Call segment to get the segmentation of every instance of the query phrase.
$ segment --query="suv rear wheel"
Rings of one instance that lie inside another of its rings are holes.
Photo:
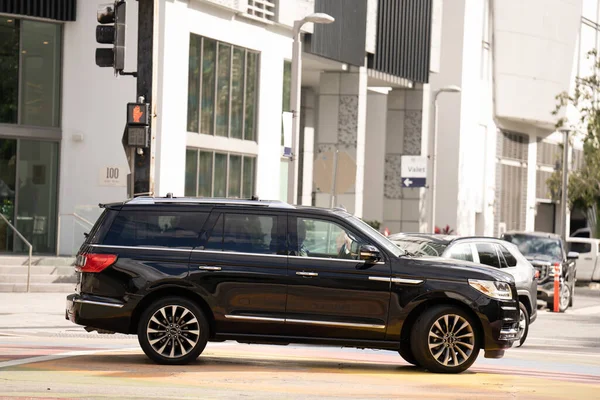
[[[452,306],[436,306],[427,310],[418,318],[413,327],[411,335],[412,348],[415,358],[421,366],[432,372],[443,373],[457,373],[465,371],[475,362],[479,352],[479,342],[478,332],[474,323],[468,315],[459,308]]]
[[[160,364],[186,364],[194,360],[201,354],[205,347],[208,339],[209,327],[205,317],[199,307],[190,300],[179,297],[168,297],[158,300],[151,304],[142,314],[138,326],[138,340],[145,354],[153,361]]]

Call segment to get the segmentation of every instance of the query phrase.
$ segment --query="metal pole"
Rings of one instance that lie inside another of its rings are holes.
[[[434,127],[433,142],[432,169],[432,173],[431,192],[430,190],[431,198],[431,207],[430,218],[431,224],[430,228],[432,233],[436,232],[435,231],[435,224],[436,202],[436,180],[437,158],[437,147],[438,125],[438,110],[437,97],[442,92],[438,91],[434,97],[433,112],[434,110]]]
[[[28,243],[27,243],[29,247],[29,258],[28,263],[27,282],[27,291],[29,294],[30,290],[30,283],[31,271],[32,253],[32,245]]]
[[[567,213],[568,191],[568,166],[569,144],[569,131],[565,129],[563,132],[564,136],[562,172],[562,180],[561,203],[561,235],[565,241],[568,237],[567,226]]]
[[[59,255],[60,249],[60,245],[61,225],[61,215],[58,215],[57,220],[57,229],[56,248],[56,254],[57,258]]]
[[[293,31],[293,41],[292,58],[291,93],[290,106],[292,114],[292,137],[291,162],[288,178],[288,202],[291,204],[297,204],[298,200],[298,171],[299,149],[300,108],[301,98],[301,84],[302,48],[300,38],[301,34],[300,30],[305,21],[295,21]]]

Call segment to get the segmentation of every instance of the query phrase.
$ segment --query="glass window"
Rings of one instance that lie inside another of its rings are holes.
[[[238,198],[241,197],[241,185],[242,181],[241,177],[242,173],[242,157],[238,155],[230,155],[229,160],[229,172],[228,193],[228,197]]]
[[[247,65],[246,72],[247,78],[245,96],[246,94],[245,103],[245,119],[244,140],[255,140],[256,110],[256,104],[257,98],[256,94],[257,90],[258,66],[258,53],[247,52]]]
[[[587,77],[593,75],[594,59],[593,55],[588,57],[588,53],[592,50],[596,49],[596,38],[597,32],[595,28],[585,23],[581,24],[579,57],[579,64],[578,77]]]
[[[242,198],[251,198],[254,194],[255,158],[251,157],[244,157],[243,170],[243,185]]]
[[[523,234],[504,234],[503,239],[516,245],[521,253],[525,256],[545,255],[560,259],[563,255],[561,245],[559,240],[551,237],[536,236]]]
[[[455,245],[450,248],[448,256],[453,259],[468,261],[474,261],[470,243],[468,244],[464,243],[462,244]]]
[[[188,131],[233,138],[249,140],[255,140],[257,83],[258,75],[258,54],[243,48],[191,34],[190,43],[188,93]]]
[[[500,268],[500,262],[496,250],[492,244],[486,243],[477,243],[476,247],[479,257],[480,263],[491,266],[496,268]]]
[[[205,197],[211,197],[212,195],[213,162],[213,152],[208,152],[200,151],[200,156],[198,182],[198,196]]]
[[[256,157],[236,154],[218,153],[189,148],[186,152],[186,159],[185,196],[211,197],[250,198],[254,193],[254,182]]]
[[[231,91],[231,127],[230,135],[232,138],[243,139],[243,117],[244,113],[243,106],[245,67],[245,52],[240,48],[234,46],[233,53]]]
[[[198,132],[199,128],[200,100],[200,64],[202,56],[202,49],[201,45],[202,41],[201,37],[192,34],[190,38],[189,63],[188,101],[188,113],[187,130],[193,132]]]
[[[21,83],[21,124],[28,125],[57,127],[59,123],[59,88],[61,45],[61,26],[57,24],[26,20],[21,20],[21,27],[21,59],[22,78]]]
[[[420,237],[396,237],[389,239],[401,249],[416,256],[428,256],[441,257],[447,247],[447,243],[426,238]]]
[[[18,113],[18,93],[19,71],[19,36],[18,21],[12,18],[6,17],[0,17],[0,115],[0,123],[17,123]]]
[[[277,230],[277,216],[272,216],[245,214],[226,214],[220,217],[211,235],[206,247],[215,250],[221,250],[231,252],[255,253],[260,254],[276,254],[280,251]]]
[[[231,71],[231,46],[220,43],[218,45],[218,70],[217,93],[217,100],[216,104],[217,108],[216,136],[228,136],[229,120],[230,85]]]
[[[586,253],[590,253],[592,249],[591,245],[592,244],[588,243],[570,242],[569,241],[567,245],[569,249],[569,251],[576,252],[581,254]]]
[[[111,245],[168,247],[175,248],[190,248],[195,247],[204,224],[209,213],[189,212],[159,212],[137,211],[121,211],[114,221],[102,244]]]
[[[358,260],[360,243],[358,239],[350,232],[332,222],[320,220],[303,218],[297,218],[297,246],[295,250],[295,255],[310,257],[350,259]]]
[[[198,163],[198,152],[194,150],[186,149],[186,160],[185,191],[185,196],[196,196],[197,192],[197,188],[196,186],[197,182],[196,178]]]
[[[205,38],[203,38],[202,69],[202,74],[201,89],[202,93],[201,106],[201,120],[200,133],[213,134],[214,130],[215,83],[216,81],[216,41]]]
[[[506,247],[502,245],[498,245],[498,247],[502,256],[506,262],[507,266],[509,267],[513,267],[517,266],[517,260],[514,256]]]
[[[583,0],[583,4],[582,15],[583,17],[595,22],[597,21],[598,17],[597,13],[598,9],[598,0]]]
[[[215,153],[215,159],[214,166],[215,170],[214,175],[214,191],[213,196],[215,197],[222,198],[226,197],[227,183],[227,154]]]
[[[59,127],[60,105],[60,70],[61,48],[61,24],[24,20],[19,20],[8,17],[0,17],[0,78],[0,123],[15,123],[34,126]]]

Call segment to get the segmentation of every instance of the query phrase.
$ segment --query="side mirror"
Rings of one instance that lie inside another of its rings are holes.
[[[361,245],[360,250],[359,259],[364,261],[368,263],[375,263],[381,260],[381,255],[378,249],[375,247],[371,245]]]
[[[570,260],[577,260],[579,257],[579,253],[577,252],[570,251],[569,253],[568,251],[567,259]]]

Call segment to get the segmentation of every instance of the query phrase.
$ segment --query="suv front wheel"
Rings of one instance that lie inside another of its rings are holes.
[[[464,371],[472,365],[478,356],[479,350],[479,342],[478,332],[474,323],[468,315],[459,308],[452,306],[436,306],[427,310],[418,318],[413,327],[411,335],[411,341],[413,345],[413,354],[421,366],[432,372],[443,373],[459,373]]]
[[[203,352],[208,340],[209,326],[200,308],[190,300],[179,297],[168,297],[155,301],[142,313],[138,326],[138,340],[145,354],[153,361],[160,364],[186,364],[196,359]]]

